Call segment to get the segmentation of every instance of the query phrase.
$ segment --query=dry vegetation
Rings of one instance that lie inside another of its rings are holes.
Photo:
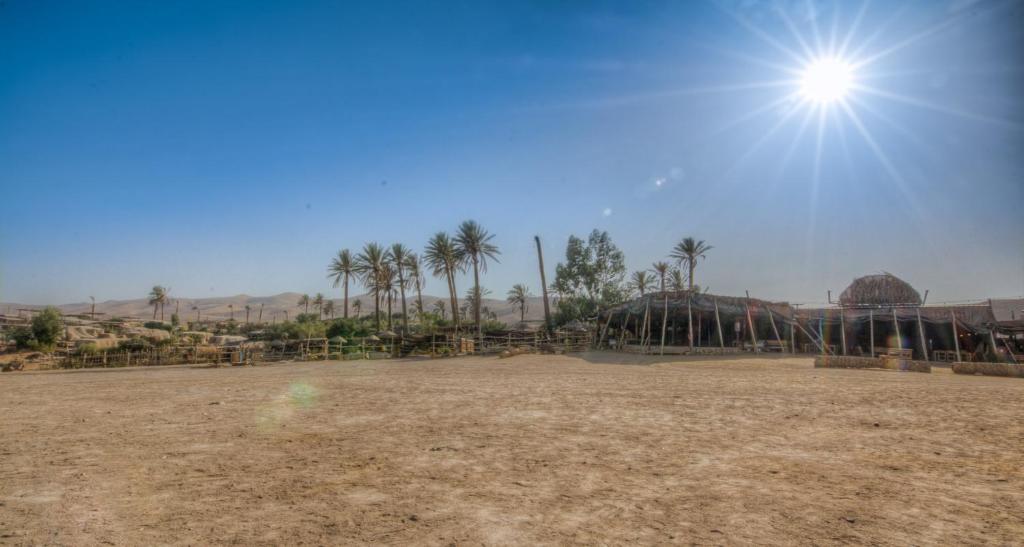
[[[594,353],[583,358],[524,355],[507,358],[285,364],[250,368],[192,368],[9,374],[0,377],[0,543],[21,544],[295,544],[417,542],[437,544],[574,543],[746,543],[1011,544],[1024,537],[1024,409],[1024,382],[1015,379],[880,371],[813,369],[811,359],[702,359],[657,363],[654,358]]]

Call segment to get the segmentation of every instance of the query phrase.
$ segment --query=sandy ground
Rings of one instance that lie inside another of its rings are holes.
[[[435,360],[284,364],[245,368],[182,368],[54,373],[10,373],[0,376],[0,544],[324,544],[391,543],[463,544],[738,543],[1013,544],[1024,537],[1024,380],[875,371],[813,369],[810,359],[748,359],[675,361],[610,354],[576,357],[532,356]]]

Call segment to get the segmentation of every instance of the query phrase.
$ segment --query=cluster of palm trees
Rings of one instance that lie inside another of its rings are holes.
[[[318,318],[323,319],[324,317],[333,318],[335,314],[334,302],[327,298],[321,293],[317,293],[315,296],[311,297],[307,294],[301,295],[296,305],[304,309],[304,313],[308,314],[310,306],[317,310]]]
[[[474,282],[470,296],[474,321],[477,325],[478,335],[482,335],[480,272],[486,272],[488,260],[496,260],[500,252],[492,241],[494,236],[475,221],[467,220],[460,224],[453,236],[441,231],[431,237],[423,251],[422,262],[418,254],[399,242],[387,248],[375,242],[367,243],[357,255],[346,249],[340,250],[328,265],[328,278],[332,280],[334,287],[343,287],[343,317],[349,317],[348,293],[350,280],[359,281],[373,296],[376,327],[381,328],[380,309],[386,303],[389,324],[392,316],[392,304],[396,299],[401,302],[402,331],[408,332],[407,290],[416,290],[415,311],[423,315],[422,289],[425,282],[423,267],[429,268],[431,274],[446,281],[449,292],[450,306],[446,312],[444,304],[434,306],[442,317],[450,310],[455,327],[461,326],[457,292],[455,280],[457,274],[472,269]]]
[[[148,296],[149,300],[148,302],[154,309],[153,319],[155,320],[159,309],[161,322],[164,320],[164,308],[169,299],[169,289],[161,285],[157,285],[153,287]]]
[[[704,241],[686,237],[674,246],[668,257],[676,262],[675,269],[668,263],[663,261],[655,262],[650,270],[642,270],[634,272],[631,276],[629,286],[631,290],[637,291],[641,297],[648,291],[656,287],[661,291],[669,290],[678,291],[687,290],[694,291],[694,275],[698,260],[706,258],[706,254],[713,248]],[[683,271],[684,266],[687,270],[685,281]]]

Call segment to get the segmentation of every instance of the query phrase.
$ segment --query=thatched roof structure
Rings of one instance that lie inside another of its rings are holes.
[[[886,273],[865,276],[855,279],[841,294],[839,300],[841,305],[850,307],[867,306],[920,305],[922,301],[920,294],[908,283],[887,272]]]

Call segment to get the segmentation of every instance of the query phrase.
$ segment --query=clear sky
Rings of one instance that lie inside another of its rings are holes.
[[[1024,3],[983,1],[859,2],[429,2],[139,2],[0,0],[0,301],[48,303],[142,297],[158,282],[183,297],[330,291],[324,272],[333,252],[372,240],[421,248],[431,234],[473,217],[493,233],[503,255],[483,279],[497,297],[518,281],[539,290],[532,235],[543,237],[550,278],[568,236],[606,228],[625,253],[630,270],[648,267],[686,235],[715,245],[696,277],[713,292],[818,303],[859,275],[890,270],[941,301],[1024,295]],[[833,59],[849,70],[849,89],[834,103],[808,102],[802,81],[807,55]],[[430,279],[427,292],[443,295],[444,283]]]

